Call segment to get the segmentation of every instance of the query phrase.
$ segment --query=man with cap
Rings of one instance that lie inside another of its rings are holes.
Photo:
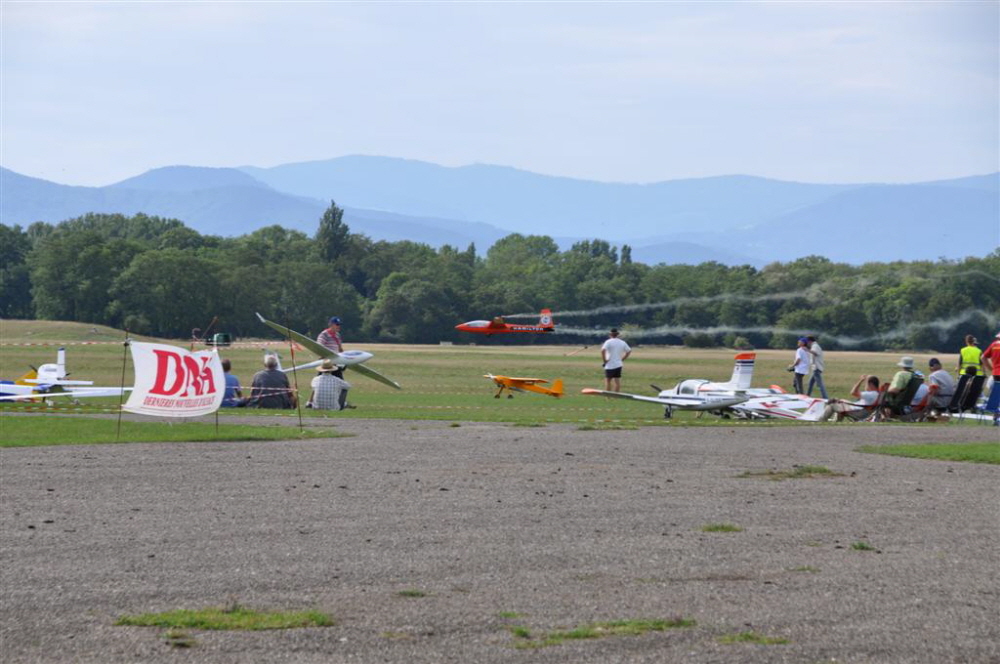
[[[334,352],[339,353],[343,352],[341,336],[341,321],[340,317],[334,316],[329,318],[328,327],[322,331],[316,338],[316,342],[320,345]],[[343,368],[338,366],[331,375],[343,379]]]
[[[343,410],[346,406],[347,391],[351,386],[348,382],[333,375],[337,367],[328,357],[317,369],[317,375],[311,382],[312,391],[306,407],[314,409]]]
[[[937,358],[931,358],[928,364],[930,373],[927,378],[927,382],[928,386],[937,386],[937,391],[931,402],[930,406],[934,408],[941,409],[948,407],[954,395],[956,388],[956,381],[948,372],[944,370],[940,362]]]
[[[1000,425],[1000,332],[995,337],[994,341],[983,352],[981,358],[982,366],[992,377],[992,384],[985,410],[993,412],[995,425]]]

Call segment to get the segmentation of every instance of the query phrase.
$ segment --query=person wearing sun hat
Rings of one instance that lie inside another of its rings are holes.
[[[311,382],[312,391],[306,407],[314,409],[335,410],[342,410],[346,407],[347,392],[350,387],[349,383],[334,375],[337,367],[328,357],[317,369],[317,375]]]
[[[912,356],[903,356],[897,364],[900,369],[893,377],[887,389],[886,404],[897,415],[902,413],[908,406],[916,391],[923,382],[923,378],[914,371],[914,360]]]
[[[983,352],[981,356],[982,367],[991,375],[992,381],[992,387],[990,388],[989,397],[984,410],[994,413],[994,425],[1000,425],[1000,333],[998,333],[993,341]]]

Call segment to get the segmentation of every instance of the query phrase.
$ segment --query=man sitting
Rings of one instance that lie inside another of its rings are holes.
[[[944,409],[948,407],[956,391],[956,381],[948,372],[944,370],[940,361],[936,358],[931,358],[929,362],[930,373],[927,378],[927,385],[937,385],[938,389],[931,401],[930,407],[934,409]]]
[[[880,380],[875,376],[862,375],[852,389],[851,394],[857,401],[850,401],[834,399],[828,403],[818,421],[827,421],[836,414],[835,422],[846,419],[857,421],[865,418],[872,413],[871,407],[878,401]],[[861,391],[862,384],[866,385],[867,390]]]
[[[333,374],[339,368],[329,359],[325,359],[317,369],[318,374],[311,382],[312,393],[305,407],[314,409],[341,410],[348,407],[346,402],[347,394],[351,384]]]
[[[890,414],[897,417],[906,413],[910,408],[911,403],[916,395],[919,388],[923,383],[923,377],[914,371],[914,362],[912,356],[903,356],[897,364],[901,370],[895,374],[887,389],[886,402],[886,408]]]
[[[277,409],[292,409],[296,407],[297,400],[290,386],[287,375],[278,369],[278,358],[272,354],[266,354],[264,360],[264,369],[256,374],[253,378],[250,397],[246,407]]]

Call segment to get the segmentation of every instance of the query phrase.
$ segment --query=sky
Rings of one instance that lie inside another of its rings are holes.
[[[0,166],[62,184],[102,186],[163,166],[264,167],[358,154],[408,158],[444,165],[498,164],[550,175],[614,182],[646,182],[736,174],[805,182],[919,182],[1000,171],[1000,1],[616,2],[45,2],[0,0]]]

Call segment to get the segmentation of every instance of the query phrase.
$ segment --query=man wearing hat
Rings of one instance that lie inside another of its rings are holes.
[[[1000,425],[1000,332],[995,337],[994,341],[984,350],[981,357],[982,365],[992,377],[992,384],[985,410],[993,412],[995,425]]]
[[[317,375],[311,382],[312,391],[306,407],[314,409],[337,410],[343,410],[346,406],[347,392],[350,387],[349,383],[334,375],[337,368],[331,359],[325,359],[317,369]]]
[[[321,332],[316,338],[316,342],[322,346],[337,353],[342,353],[341,326],[341,319],[337,315],[329,318],[328,323],[328,327]],[[342,367],[337,366],[331,375],[343,379],[343,372]]]
[[[901,415],[909,405],[917,390],[923,382],[923,378],[914,371],[914,359],[910,356],[903,356],[897,365],[901,370],[896,373],[891,381],[887,390],[886,404],[894,414]]]

